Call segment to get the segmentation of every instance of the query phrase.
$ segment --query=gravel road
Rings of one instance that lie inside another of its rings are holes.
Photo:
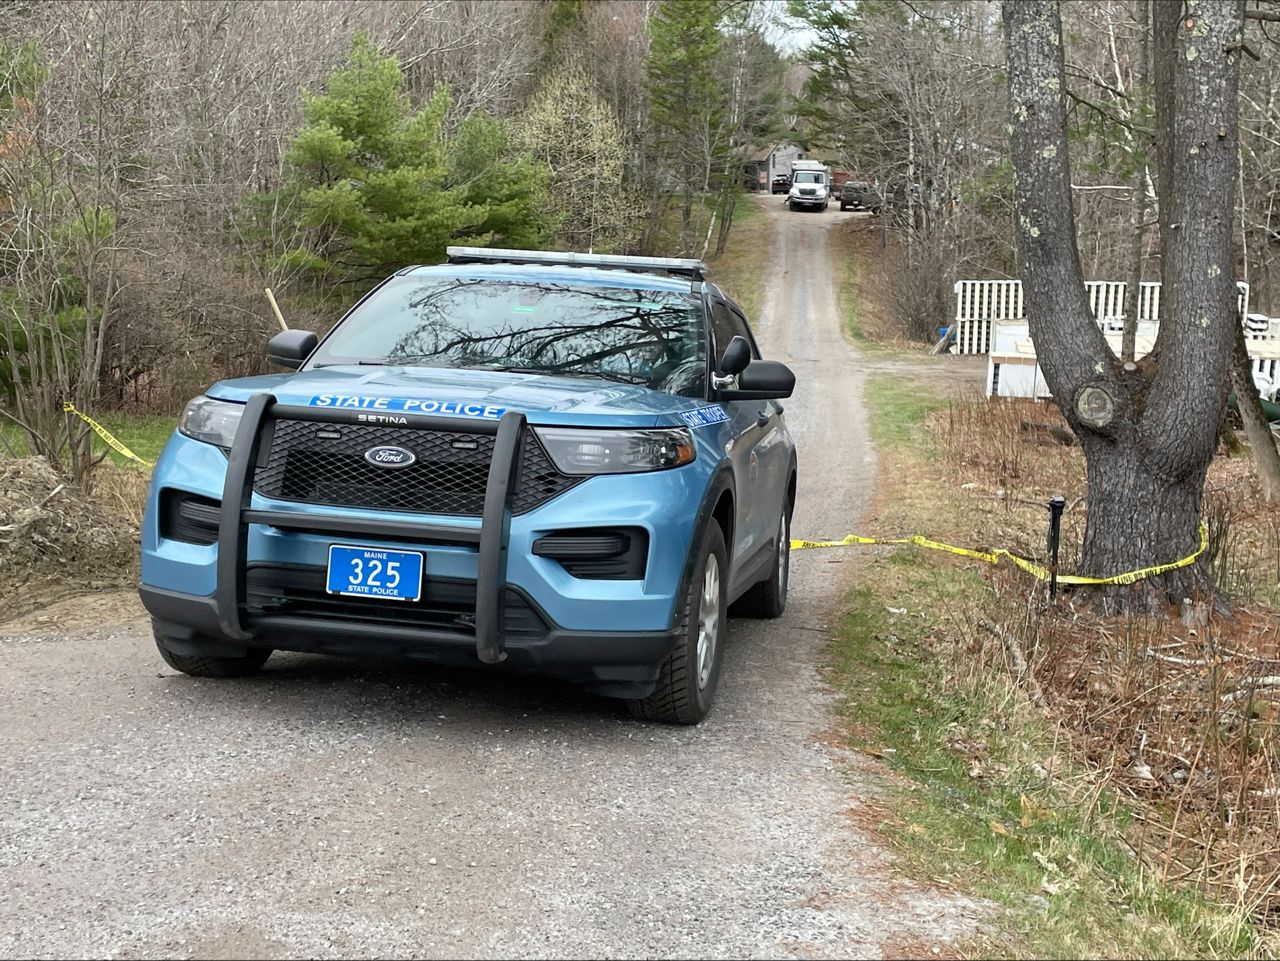
[[[794,557],[791,607],[780,622],[733,621],[717,707],[704,725],[684,730],[635,722],[614,705],[550,682],[413,665],[276,654],[261,677],[229,683],[178,676],[160,662],[138,607],[112,619],[81,599],[64,627],[0,636],[0,954],[5,956],[244,957],[851,957],[912,956],[974,931],[977,905],[903,880],[866,824],[875,822],[882,781],[876,766],[833,746],[831,698],[818,676],[824,635],[849,574],[849,555],[814,551]],[[874,461],[862,408],[859,358],[841,336],[828,267],[827,233],[845,214],[790,214],[773,198],[760,197],[776,230],[774,268],[759,332],[766,355],[791,363],[800,382],[786,414],[800,446],[800,495],[794,525],[796,536],[839,535],[855,524],[874,479]]]

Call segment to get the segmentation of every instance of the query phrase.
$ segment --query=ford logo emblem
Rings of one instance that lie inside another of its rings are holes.
[[[416,454],[404,448],[393,446],[378,446],[365,451],[364,457],[368,462],[379,467],[400,468],[412,465],[416,460]]]

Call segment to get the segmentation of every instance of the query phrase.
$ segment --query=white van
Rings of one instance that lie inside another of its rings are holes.
[[[815,160],[794,160],[792,164],[792,182],[787,201],[789,209],[814,208],[825,211],[829,203],[831,178],[829,168]]]

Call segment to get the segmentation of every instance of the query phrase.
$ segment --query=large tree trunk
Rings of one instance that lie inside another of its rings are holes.
[[[1236,104],[1239,54],[1228,49],[1238,41],[1243,21],[1242,2],[1200,3],[1184,20],[1181,2],[1154,3],[1162,252],[1162,322],[1154,353],[1132,372],[1123,370],[1089,311],[1078,254],[1067,151],[1062,35],[1058,4],[1027,0],[1007,0],[1003,11],[1007,42],[1019,268],[1024,286],[1031,333],[1049,387],[1082,445],[1088,465],[1089,507],[1082,561],[1083,572],[1097,577],[1172,561],[1193,553],[1199,542],[1200,503],[1223,412],[1236,317],[1231,231],[1237,166]],[[1214,593],[1207,566],[1203,562],[1105,595],[1113,603],[1154,608],[1157,602]]]

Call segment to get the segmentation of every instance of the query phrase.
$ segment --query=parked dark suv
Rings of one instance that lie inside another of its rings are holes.
[[[775,195],[780,193],[784,194],[788,193],[792,184],[791,177],[787,175],[783,174],[774,177],[771,186],[771,193]]]
[[[839,196],[840,210],[845,211],[851,208],[869,210],[875,214],[879,213],[881,201],[879,195],[869,183],[848,181],[843,185]]]

